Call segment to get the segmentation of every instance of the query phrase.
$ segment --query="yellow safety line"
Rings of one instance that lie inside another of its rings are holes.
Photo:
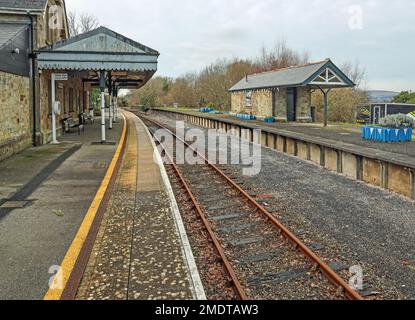
[[[53,288],[50,288],[44,297],[44,300],[60,300],[73,270],[82,248],[88,235],[99,208],[106,192],[111,179],[114,173],[116,165],[121,155],[122,149],[125,143],[127,122],[124,114],[122,114],[124,121],[124,126],[120,142],[109,167],[97,193],[80,227],[76,236],[68,250],[65,257],[62,262],[60,271],[54,280]]]

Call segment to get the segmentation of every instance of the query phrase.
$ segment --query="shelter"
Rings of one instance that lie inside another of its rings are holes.
[[[261,117],[272,117],[279,121],[290,122],[294,121],[305,122],[310,122],[312,119],[311,108],[311,94],[313,90],[321,90],[324,95],[325,106],[324,111],[324,122],[327,126],[328,118],[328,94],[334,88],[342,88],[355,87],[353,81],[346,76],[330,59],[305,65],[286,68],[273,71],[255,74],[246,76],[230,89],[231,95],[232,112],[237,113],[251,113]]]
[[[57,74],[60,80],[63,73],[65,80],[70,78],[78,80],[82,85],[83,92],[97,85],[101,91],[101,119],[102,133],[101,142],[106,143],[105,102],[105,90],[110,94],[110,117],[109,128],[111,129],[116,116],[117,99],[119,90],[124,88],[131,89],[138,89],[148,82],[157,70],[157,65],[159,53],[155,50],[141,44],[104,27],[100,27],[92,31],[62,41],[42,49],[37,52],[38,67],[54,87]],[[86,111],[86,102],[84,99],[83,111]],[[54,96],[51,101],[56,101]]]

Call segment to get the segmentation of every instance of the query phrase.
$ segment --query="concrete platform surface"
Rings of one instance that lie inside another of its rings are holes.
[[[296,134],[331,140],[335,143],[338,142],[355,145],[361,148],[366,148],[368,153],[375,153],[378,151],[390,152],[395,158],[402,154],[404,159],[415,156],[415,142],[405,143],[381,143],[364,140],[361,137],[361,127],[349,125],[331,125],[326,128],[318,124],[284,123],[266,123],[260,120],[248,121],[241,120],[232,115],[224,114],[215,115],[202,113],[191,110],[186,110],[180,109],[179,112],[199,116],[215,119],[215,118],[229,121],[240,124],[262,128],[287,131]],[[160,110],[175,112],[175,110],[171,108],[160,108]]]
[[[60,138],[61,145],[49,145],[29,149],[5,161],[0,164],[0,225],[0,299],[13,300],[17,299],[30,300],[42,299],[47,291],[50,278],[55,275],[55,266],[59,265],[72,242],[77,231],[100,185],[117,146],[92,145],[91,142],[100,141],[100,131],[99,118],[94,125],[88,125],[80,136],[76,133],[67,134]],[[108,140],[119,141],[123,126],[123,121],[119,121],[112,131],[108,131]],[[13,206],[23,201],[23,206]]]
[[[152,300],[195,299],[195,292],[189,267],[184,255],[180,236],[177,230],[168,195],[162,177],[159,166],[154,161],[154,147],[143,124],[132,113],[126,113],[128,124],[128,129],[125,153],[121,165],[106,211],[85,272],[77,294],[77,300]]]

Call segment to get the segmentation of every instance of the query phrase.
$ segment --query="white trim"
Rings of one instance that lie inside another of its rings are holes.
[[[336,74],[331,68],[327,67],[325,71],[319,74],[310,84],[315,85],[346,85],[344,86],[348,85],[340,79],[342,78]],[[336,78],[340,80],[340,82],[329,82],[334,79]],[[329,77],[329,73],[330,71],[333,75],[333,77]],[[320,78],[323,80],[325,81],[314,81]],[[325,77],[322,77],[322,74],[325,73]]]
[[[171,203],[171,207],[176,228],[180,237],[183,257],[187,263],[188,271],[190,275],[190,280],[192,284],[192,293],[195,299],[201,301],[207,300],[203,285],[200,276],[194,257],[192,250],[180,212],[174,193],[161,157],[158,151],[154,141],[148,129],[140,118],[136,117],[145,129],[153,147],[154,151],[154,159],[159,167],[164,184]]]

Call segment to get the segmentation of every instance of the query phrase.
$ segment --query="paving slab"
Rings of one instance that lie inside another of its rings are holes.
[[[60,265],[77,232],[106,172],[106,166],[111,160],[118,146],[91,146],[91,142],[96,140],[100,133],[99,120],[95,124],[86,126],[85,132],[79,136],[75,133],[60,137],[61,145],[49,145],[29,149],[5,161],[0,164],[0,198],[23,201],[30,200],[28,205],[18,208],[0,208],[0,299],[15,300],[42,300],[47,291],[50,278],[54,276],[53,267]],[[108,138],[114,141],[119,141],[124,123],[118,122],[112,131],[108,131]]]
[[[87,267],[77,294],[77,300],[152,300],[193,299],[194,295],[187,265],[183,255],[181,242],[175,226],[169,198],[164,187],[159,166],[154,161],[154,150],[146,130],[136,117],[131,114],[128,118],[129,126],[125,154],[119,171],[114,190],[112,194]]]

